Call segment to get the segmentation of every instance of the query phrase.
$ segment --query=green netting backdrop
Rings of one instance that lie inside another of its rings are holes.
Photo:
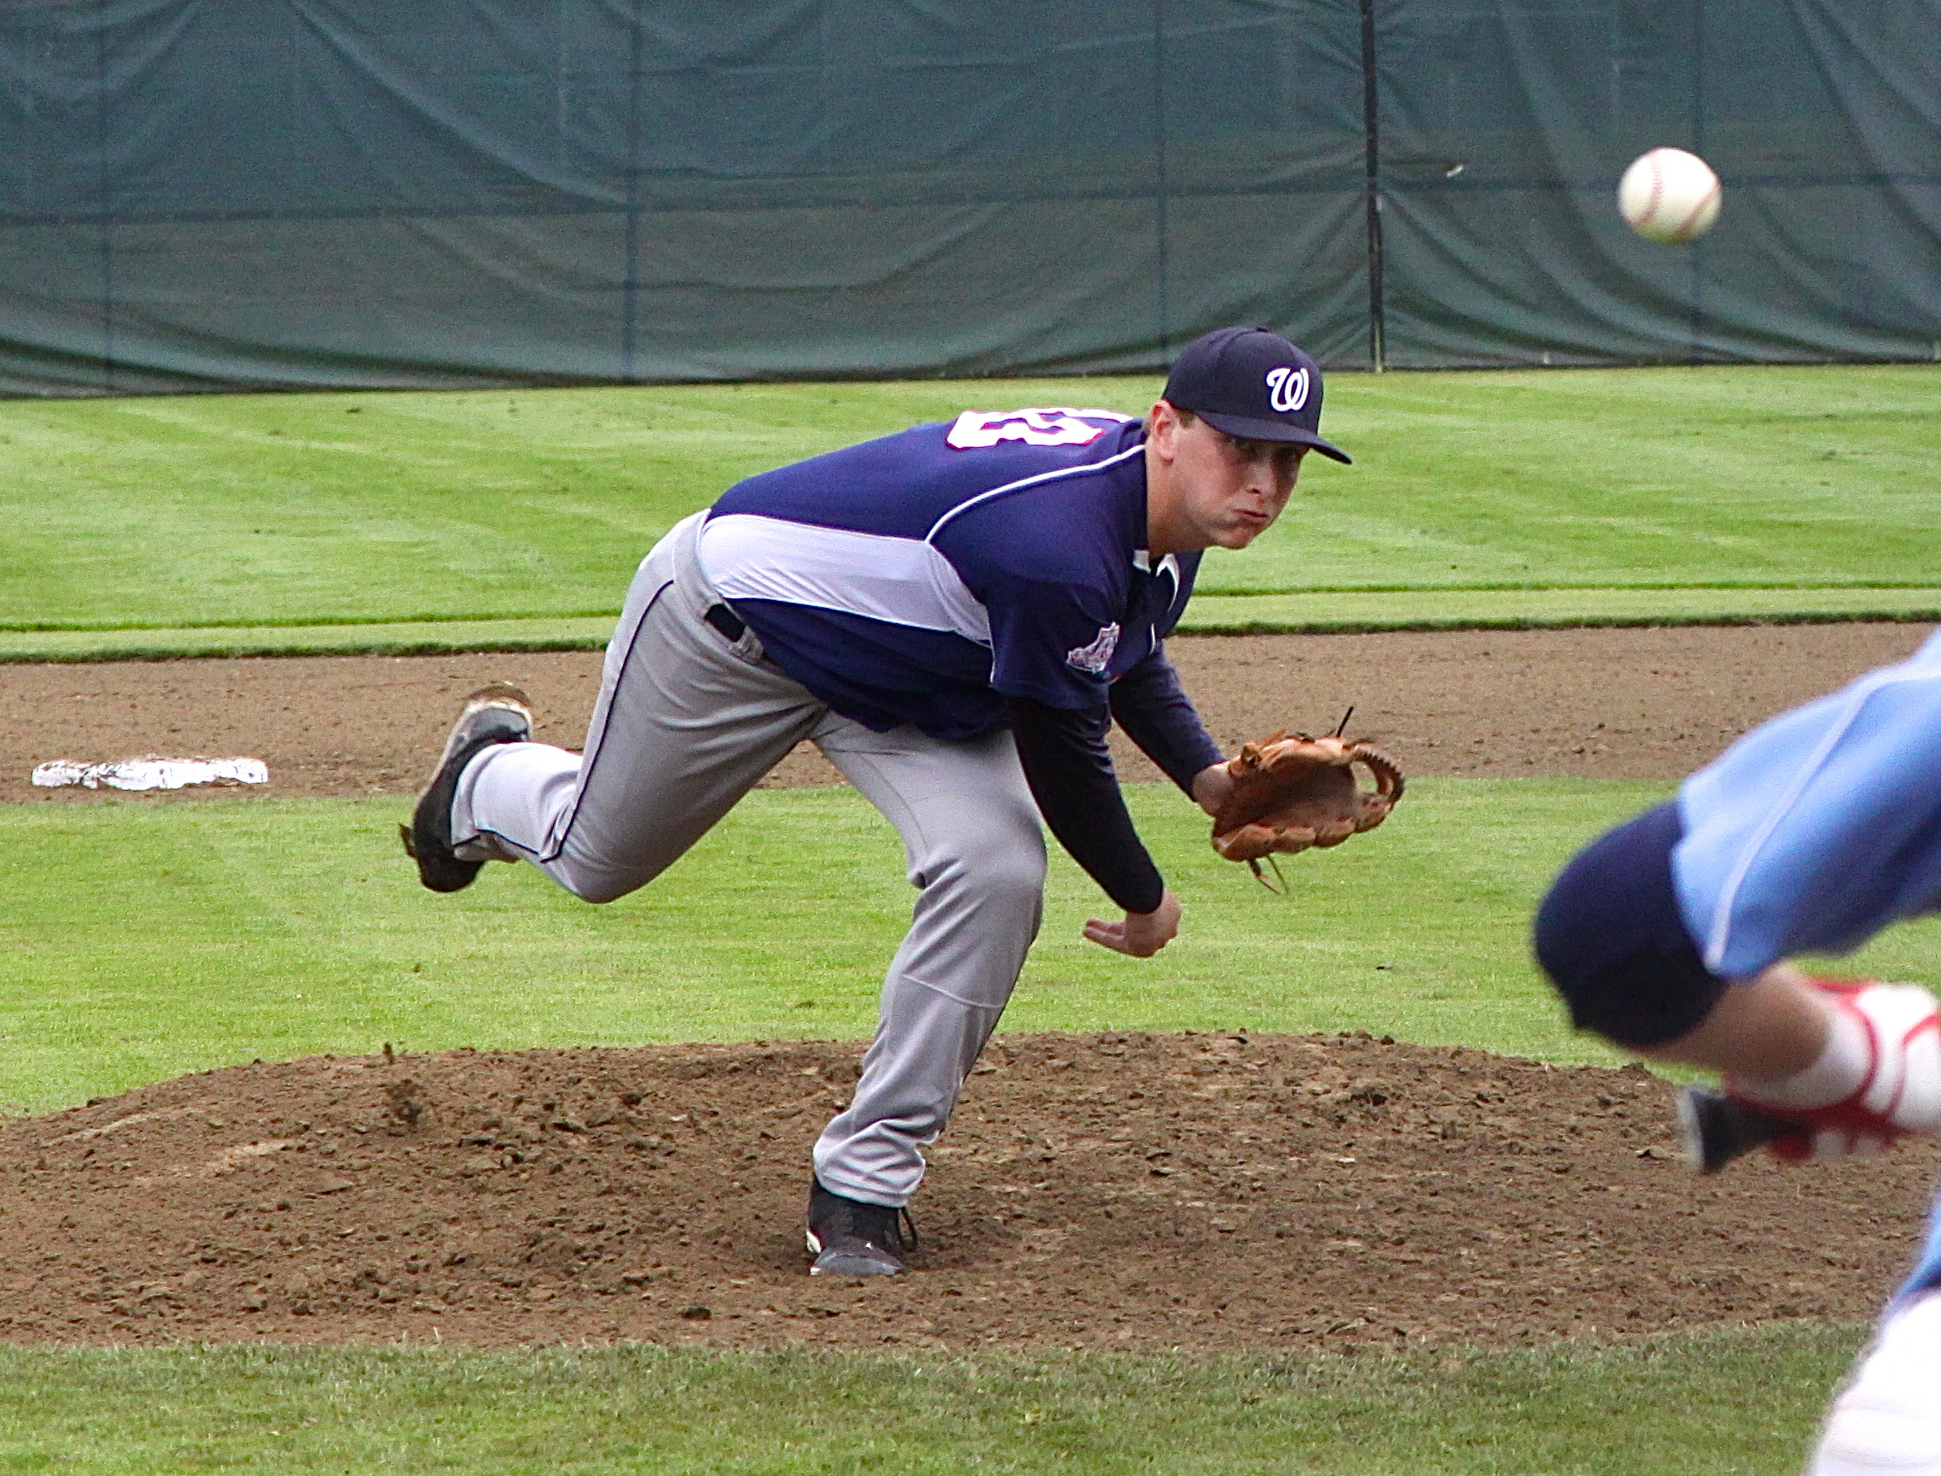
[[[1249,320],[1286,330],[1331,366],[1941,358],[1941,0],[895,0],[4,0],[0,5],[0,392],[29,393],[1147,370],[1208,327]],[[1661,142],[1701,151],[1728,183],[1721,225],[1694,248],[1652,247],[1629,236],[1613,210],[1614,182],[1630,157]]]

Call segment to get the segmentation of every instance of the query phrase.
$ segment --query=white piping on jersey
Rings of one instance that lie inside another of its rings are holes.
[[[943,514],[924,535],[926,542],[933,541],[947,524],[963,513],[991,499],[1040,484],[1073,476],[1091,474],[1111,468],[1132,457],[1143,453],[1144,446],[1143,442],[1103,461],[1082,464],[1038,474],[990,489],[957,505]]]
[[[899,625],[954,633],[984,646],[992,644],[988,614],[941,552],[929,543],[905,537],[866,533],[752,514],[711,516],[702,530],[698,554],[704,571],[724,599],[764,599],[822,608]]]
[[[1847,704],[1763,822],[1746,843],[1721,888],[1710,919],[1704,957],[1707,968],[1716,972],[1722,963],[1729,945],[1733,906],[1738,892],[1764,846],[1797,802],[1810,781],[1823,766],[1831,752],[1855,722],[1869,697],[1888,686],[1913,681],[1934,681],[1939,674],[1931,668],[1909,671],[1904,666],[1874,673],[1854,686]]]
[[[710,516],[702,529],[697,552],[704,571],[724,599],[765,599],[831,610],[904,626],[950,632],[987,647],[992,645],[988,613],[933,541],[955,516],[992,498],[1064,478],[1105,471],[1144,451],[1142,442],[1106,460],[1043,472],[978,494],[944,513],[921,538],[867,533],[749,513]],[[1178,587],[1177,563],[1169,554],[1173,576]],[[1147,556],[1142,549],[1134,557],[1143,567]]]

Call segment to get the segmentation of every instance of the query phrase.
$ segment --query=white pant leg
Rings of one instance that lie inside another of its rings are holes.
[[[915,1190],[926,1167],[921,1150],[942,1132],[973,1064],[1009,998],[1041,920],[1046,853],[1039,817],[1007,731],[969,742],[943,742],[906,727],[881,735],[845,719],[832,717],[815,734],[822,751],[893,824],[904,842],[910,882],[920,889],[912,926],[884,978],[877,1031],[850,1104],[824,1131],[813,1150],[817,1178],[835,1193],[876,1204],[902,1205]]]
[[[577,897],[606,902],[644,886],[681,856],[828,712],[813,695],[764,659],[752,631],[733,643],[700,617],[719,598],[700,570],[694,550],[702,514],[678,524],[642,562],[609,650],[583,756],[547,744],[521,743],[489,747],[468,765],[458,785],[451,818],[456,850],[467,859],[527,860]]]
[[[1806,1476],[1941,1476],[1941,1292],[1927,1292],[1890,1311],[1829,1411]]]

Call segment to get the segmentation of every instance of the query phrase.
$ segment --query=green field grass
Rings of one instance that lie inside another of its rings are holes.
[[[11,904],[0,930],[0,1101],[32,1112],[235,1061],[374,1051],[386,1040],[408,1050],[784,1038],[866,1039],[874,1028],[877,984],[913,905],[894,832],[852,790],[759,790],[654,886],[605,908],[578,902],[526,867],[493,866],[463,894],[425,894],[395,840],[400,801],[249,800],[24,807],[0,811]],[[1334,851],[1287,859],[1288,895],[1274,896],[1206,847],[1206,821],[1169,786],[1133,786],[1131,808],[1186,908],[1182,936],[1155,960],[1129,960],[1081,940],[1083,920],[1106,909],[1093,883],[1055,851],[1045,924],[1002,1028],[1013,1031],[1139,1029],[1364,1030],[1421,1043],[1461,1044],[1565,1063],[1615,1060],[1596,1039],[1572,1034],[1527,957],[1528,917],[1554,872],[1584,840],[1668,792],[1661,786],[1565,780],[1420,780],[1380,833]],[[1940,924],[1924,922],[1885,934],[1856,965],[1897,977],[1934,980]]]
[[[526,866],[490,866],[473,888],[442,898],[422,890],[396,839],[399,800],[141,800],[0,810],[11,904],[0,924],[0,1103],[33,1112],[240,1060],[371,1053],[386,1041],[410,1051],[760,1039],[866,1039],[875,1025],[876,984],[911,915],[897,836],[853,790],[757,790],[657,884],[607,907],[586,906]],[[1002,1029],[1245,1029],[1370,1032],[1570,1063],[1616,1060],[1597,1040],[1572,1033],[1527,956],[1531,911],[1559,866],[1592,835],[1662,797],[1666,787],[1549,779],[1422,779],[1379,832],[1336,851],[1286,858],[1287,895],[1273,895],[1205,844],[1205,820],[1170,786],[1130,787],[1133,814],[1186,908],[1181,936],[1156,959],[1123,958],[1078,938],[1082,922],[1105,909],[1097,888],[1054,848],[1046,920]],[[1892,976],[1934,980],[1940,924],[1921,922],[1879,937],[1857,964]]]
[[[1861,1335],[1855,1327],[1789,1324],[1736,1334],[1705,1334],[1616,1349],[1562,1348],[1484,1355],[1454,1351],[1345,1359],[1206,1359],[1101,1357],[878,1359],[804,1351],[773,1355],[718,1355],[679,1349],[549,1350],[523,1354],[355,1350],[0,1351],[0,1470],[165,1473],[242,1469],[268,1473],[634,1473],[835,1476],[1066,1472],[1108,1476],[1211,1476],[1240,1471],[1302,1476],[1792,1476],[1825,1395]]]
[[[703,1472],[1039,1471],[1641,1476],[1793,1472],[1827,1388],[1861,1336],[1853,1326],[1793,1324],[1606,1348],[1428,1352],[1371,1359],[753,1354],[637,1349],[480,1354],[348,1349],[0,1350],[0,1470],[342,1472]],[[442,899],[421,891],[394,838],[402,801],[149,800],[0,811],[11,904],[0,927],[0,1100],[33,1111],[203,1067],[316,1053],[662,1040],[866,1036],[877,976],[910,907],[893,835],[847,790],[759,791],[654,888],[605,909],[574,902],[525,868],[494,867],[470,891]],[[1529,908],[1558,864],[1591,833],[1665,793],[1662,786],[1558,780],[1422,780],[1382,830],[1337,851],[1289,860],[1290,896],[1274,897],[1205,848],[1204,821],[1164,786],[1134,789],[1134,812],[1187,901],[1186,932],[1156,960],[1122,960],[1077,938],[1096,892],[1067,862],[1056,863],[1046,925],[1004,1029],[1363,1029],[1567,1061],[1611,1058],[1568,1030],[1523,954]],[[1934,924],[1892,932],[1860,965],[1933,982]]]
[[[1807,1323],[1663,1339],[1633,1346],[1478,1353],[1455,1348],[1367,1358],[765,1355],[634,1348],[493,1354],[393,1349],[0,1350],[0,1470],[343,1472],[1279,1472],[1334,1476],[1675,1476],[1791,1473],[1860,1328]],[[224,800],[27,806],[0,813],[11,904],[0,930],[0,988],[6,1031],[0,1098],[33,1111],[207,1066],[312,1053],[662,1040],[866,1036],[877,977],[910,906],[893,836],[853,792],[759,791],[654,888],[605,909],[574,902],[525,868],[494,867],[467,893],[427,895],[394,845],[399,801]],[[1574,1062],[1611,1057],[1569,1031],[1523,954],[1529,908],[1557,865],[1592,832],[1664,794],[1664,787],[1560,780],[1421,781],[1378,835],[1287,863],[1291,895],[1274,897],[1205,849],[1204,822],[1166,787],[1135,788],[1133,809],[1187,903],[1186,932],[1156,960],[1124,961],[1077,938],[1095,891],[1069,864],[1057,863],[1043,936],[1004,1029],[1364,1029]],[[1919,978],[1935,957],[1935,927],[1891,933],[1862,963]]]
[[[868,1038],[881,973],[907,924],[912,903],[896,835],[853,790],[759,790],[656,885],[606,908],[579,903],[527,867],[493,866],[466,892],[443,898],[423,892],[395,837],[401,802],[232,800],[31,807],[0,811],[0,843],[10,857],[10,917],[0,925],[0,1018],[6,1023],[0,1101],[36,1111],[218,1064],[324,1053],[371,1053],[385,1040],[413,1050],[795,1037]],[[1081,940],[1081,924],[1107,907],[1093,884],[1056,851],[1045,925],[1003,1026],[1009,1030],[1153,1029],[1366,1030],[1424,1042],[1473,1044],[1556,1060],[1610,1060],[1594,1041],[1569,1034],[1526,959],[1527,916],[1550,875],[1583,838],[1663,791],[1574,781],[1419,781],[1379,834],[1332,852],[1287,859],[1288,895],[1276,896],[1209,850],[1204,817],[1167,785],[1132,788],[1134,814],[1187,908],[1182,936],[1155,960],[1129,960]]]
[[[1137,413],[1158,393],[1157,378],[908,384],[703,386],[449,393],[357,393],[0,403],[0,660],[287,650],[454,649],[470,644],[597,643],[637,561],[660,532],[744,475],[964,408],[1077,402]],[[1221,629],[1353,624],[1592,622],[1607,613],[1633,619],[1933,617],[1941,589],[1929,557],[1940,369],[1913,367],[1695,369],[1333,376],[1326,428],[1357,455],[1354,468],[1315,464],[1283,523],[1244,554],[1208,556],[1197,618]]]

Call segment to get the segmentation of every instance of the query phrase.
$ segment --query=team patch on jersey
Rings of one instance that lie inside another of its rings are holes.
[[[1112,411],[1062,408],[1039,408],[997,412],[966,411],[958,416],[947,436],[947,444],[955,450],[990,448],[1006,440],[1037,446],[1083,446],[1103,436],[1109,428],[1129,418]]]
[[[1120,625],[1114,622],[1102,626],[1094,640],[1085,645],[1071,649],[1066,655],[1066,663],[1073,668],[1094,675],[1102,675],[1109,665],[1120,635]]]

